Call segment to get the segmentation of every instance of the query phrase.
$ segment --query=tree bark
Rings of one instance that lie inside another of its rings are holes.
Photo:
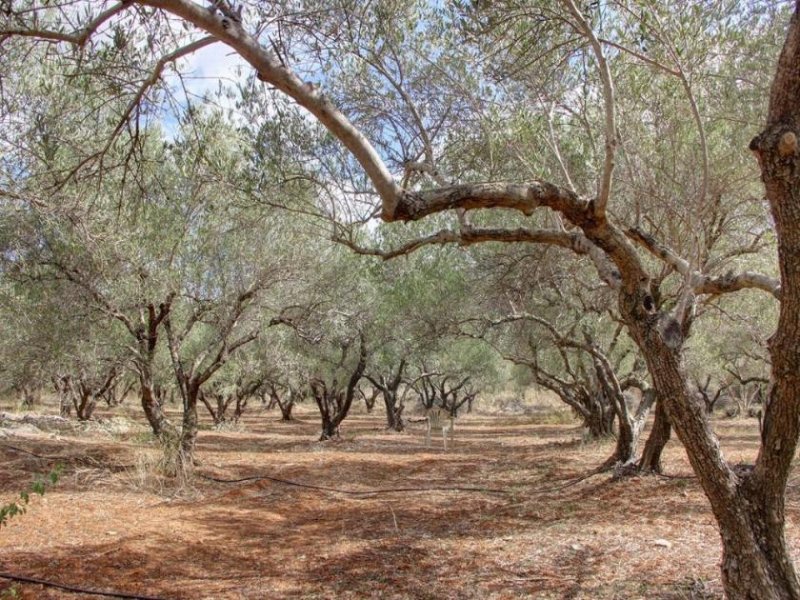
[[[191,382],[186,388],[186,395],[182,420],[182,426],[179,441],[180,456],[179,457],[180,463],[185,467],[190,467],[194,465],[194,453],[198,431],[198,417],[197,404],[200,392],[200,387]]]
[[[624,396],[618,400],[622,406],[617,415],[619,426],[616,448],[613,457],[616,463],[622,465],[629,465],[635,461],[639,440],[651,408],[655,400],[655,390],[648,389],[644,391],[638,407],[634,415],[630,415],[627,409]]]
[[[79,390],[73,395],[73,401],[77,417],[79,421],[87,421],[91,419],[96,406],[96,399],[93,393],[90,391],[83,389],[83,386],[79,384]]]
[[[404,430],[404,423],[402,418],[402,414],[404,410],[404,404],[400,402],[397,396],[396,390],[388,390],[382,394],[385,406],[387,425],[387,429],[392,431],[401,432]]]
[[[340,422],[334,419],[323,419],[322,425],[322,429],[319,441],[335,440],[340,438],[340,433],[339,428]]]
[[[640,460],[638,466],[640,472],[663,473],[663,468],[661,462],[661,457],[663,450],[670,438],[671,432],[671,428],[662,402],[657,401],[653,426],[647,440]]]
[[[246,410],[249,399],[248,396],[244,396],[237,393],[235,398],[235,402],[234,413],[232,419],[234,423],[238,424],[245,410]]]
[[[277,400],[277,404],[281,413],[281,422],[290,422],[294,420],[292,414],[293,408],[295,403],[294,399],[290,393],[290,397],[284,401]]]
[[[613,426],[616,414],[611,405],[605,398],[601,390],[595,390],[593,399],[589,397],[589,392],[584,393],[584,402],[571,397],[567,398],[563,395],[558,396],[571,407],[582,419],[584,428],[590,440],[598,440],[614,436]]]
[[[161,403],[157,399],[152,382],[145,378],[140,377],[140,384],[141,402],[143,410],[154,435],[161,440],[167,433],[174,433],[174,427],[171,422],[167,419],[163,412]]]
[[[800,149],[797,142],[800,137],[800,0],[797,0],[771,89],[766,127],[749,145],[758,160],[778,239],[778,254],[781,277],[779,320],[775,334],[769,340],[773,383],[765,410],[760,451],[752,470],[739,469],[736,503],[738,520],[718,516],[723,540],[722,578],[726,593],[733,600],[751,598],[800,599],[800,582],[787,550],[784,531],[785,513],[785,492],[800,433],[800,268]]]
[[[614,414],[610,412],[607,414],[598,414],[592,413],[583,418],[583,426],[589,439],[594,440],[598,440],[613,436],[613,428]]]
[[[747,471],[733,469],[726,464],[719,451],[719,442],[710,427],[704,403],[690,389],[681,364],[681,351],[664,343],[653,323],[640,320],[631,323],[631,332],[647,362],[659,399],[663,399],[666,413],[687,451],[687,456],[709,501],[720,530],[723,551],[722,562],[722,578],[727,597],[731,600],[800,599],[800,587],[784,541],[784,511],[783,492],[772,496],[763,482],[751,488],[752,475]]]

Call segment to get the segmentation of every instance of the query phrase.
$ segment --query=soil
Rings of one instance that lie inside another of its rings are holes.
[[[386,432],[382,413],[353,415],[344,422],[342,441],[318,443],[319,423],[310,409],[299,409],[297,422],[281,423],[278,413],[252,410],[237,429],[214,431],[207,423],[198,441],[198,465],[193,479],[181,485],[158,475],[159,451],[132,405],[124,407],[128,419],[43,431],[28,423],[0,427],[0,502],[11,502],[37,475],[63,464],[62,479],[0,530],[0,571],[90,589],[177,599],[338,598],[481,598],[663,599],[721,598],[718,531],[679,442],[671,441],[663,458],[667,477],[653,476],[616,479],[609,472],[581,479],[612,452],[613,440],[582,445],[578,426],[525,417],[463,416],[457,423],[455,441],[445,454],[439,438],[426,449],[422,425],[414,424],[404,433]],[[714,422],[727,458],[732,462],[753,461],[758,443],[757,421],[733,419]],[[0,579],[0,598],[95,598],[102,597]],[[787,534],[795,558],[799,550],[800,492],[792,485],[788,491]],[[272,477],[225,484],[205,478],[232,479]]]

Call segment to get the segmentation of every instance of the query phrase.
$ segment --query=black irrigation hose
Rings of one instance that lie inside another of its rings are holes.
[[[149,596],[136,594],[128,594],[119,592],[94,590],[60,583],[42,579],[11,574],[10,573],[0,572],[0,578],[25,583],[36,584],[59,589],[72,593],[80,593],[92,595],[135,600],[167,600],[162,597]]]
[[[265,475],[247,477],[236,479],[222,479],[202,474],[198,474],[201,478],[220,483],[240,483],[265,480],[286,485],[308,489],[358,496],[369,495],[375,495],[387,493],[427,492],[432,491],[458,491],[469,492],[492,493],[505,495],[510,493],[509,491],[495,488],[460,486],[437,486],[421,488],[409,487],[390,488],[367,490],[355,490],[312,485]]]

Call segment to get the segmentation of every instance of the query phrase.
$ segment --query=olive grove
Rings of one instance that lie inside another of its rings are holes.
[[[677,8],[643,0],[578,3],[573,0],[433,3],[395,0],[374,3],[136,0],[73,3],[6,0],[0,4],[2,92],[0,195],[9,218],[3,226],[4,303],[20,306],[53,285],[82,297],[113,331],[101,353],[120,358],[139,380],[142,404],[155,434],[169,436],[178,429],[164,419],[154,393],[158,377],[177,380],[184,405],[181,446],[191,456],[200,390],[234,353],[264,335],[276,335],[308,364],[309,392],[320,408],[324,438],[336,437],[364,374],[384,393],[397,395],[406,363],[426,365],[406,376],[409,387],[429,369],[423,358],[439,352],[445,335],[462,336],[488,364],[487,343],[577,408],[591,428],[608,429],[609,406],[620,427],[612,463],[635,461],[641,427],[654,401],[656,423],[640,462],[655,469],[670,426],[680,440],[711,507],[722,537],[722,582],[729,598],[800,598],[800,584],[784,538],[785,492],[800,431],[800,217],[796,208],[800,191],[800,2],[684,2]],[[710,384],[746,386],[769,373],[760,450],[754,465],[733,465],[722,456],[707,409]],[[217,53],[236,58],[219,89],[193,90],[188,64],[196,54],[199,64]],[[389,341],[392,332],[415,332],[413,348]],[[724,335],[750,362],[718,352]],[[627,407],[623,391],[636,387],[642,392],[636,412]],[[381,272],[375,258],[404,261]],[[501,284],[485,286],[488,266]],[[418,277],[436,263],[430,281]]]

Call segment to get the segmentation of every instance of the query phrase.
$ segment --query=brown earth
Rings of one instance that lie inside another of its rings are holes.
[[[318,443],[318,422],[311,411],[300,411],[298,423],[280,424],[275,413],[252,411],[238,430],[200,432],[197,473],[225,479],[264,476],[341,491],[306,488],[268,479],[223,484],[196,476],[190,485],[178,489],[154,474],[158,451],[140,424],[127,432],[101,426],[46,433],[27,426],[0,429],[0,502],[13,501],[37,473],[47,473],[57,461],[65,466],[61,481],[0,530],[0,571],[92,589],[179,599],[328,598],[467,598],[680,599],[721,597],[718,534],[707,503],[691,474],[681,445],[671,441],[664,460],[668,477],[642,477],[614,480],[608,473],[577,481],[611,453],[612,442],[581,445],[579,427],[518,418],[467,416],[459,420],[454,447],[444,453],[440,441],[426,449],[420,424],[401,434],[385,432],[381,414],[352,416],[345,422],[343,441]],[[754,459],[758,437],[756,420],[722,420],[715,422],[727,458],[735,462]],[[0,598],[99,598],[30,584],[0,580]],[[790,547],[798,557],[800,493],[790,486],[788,504]]]

